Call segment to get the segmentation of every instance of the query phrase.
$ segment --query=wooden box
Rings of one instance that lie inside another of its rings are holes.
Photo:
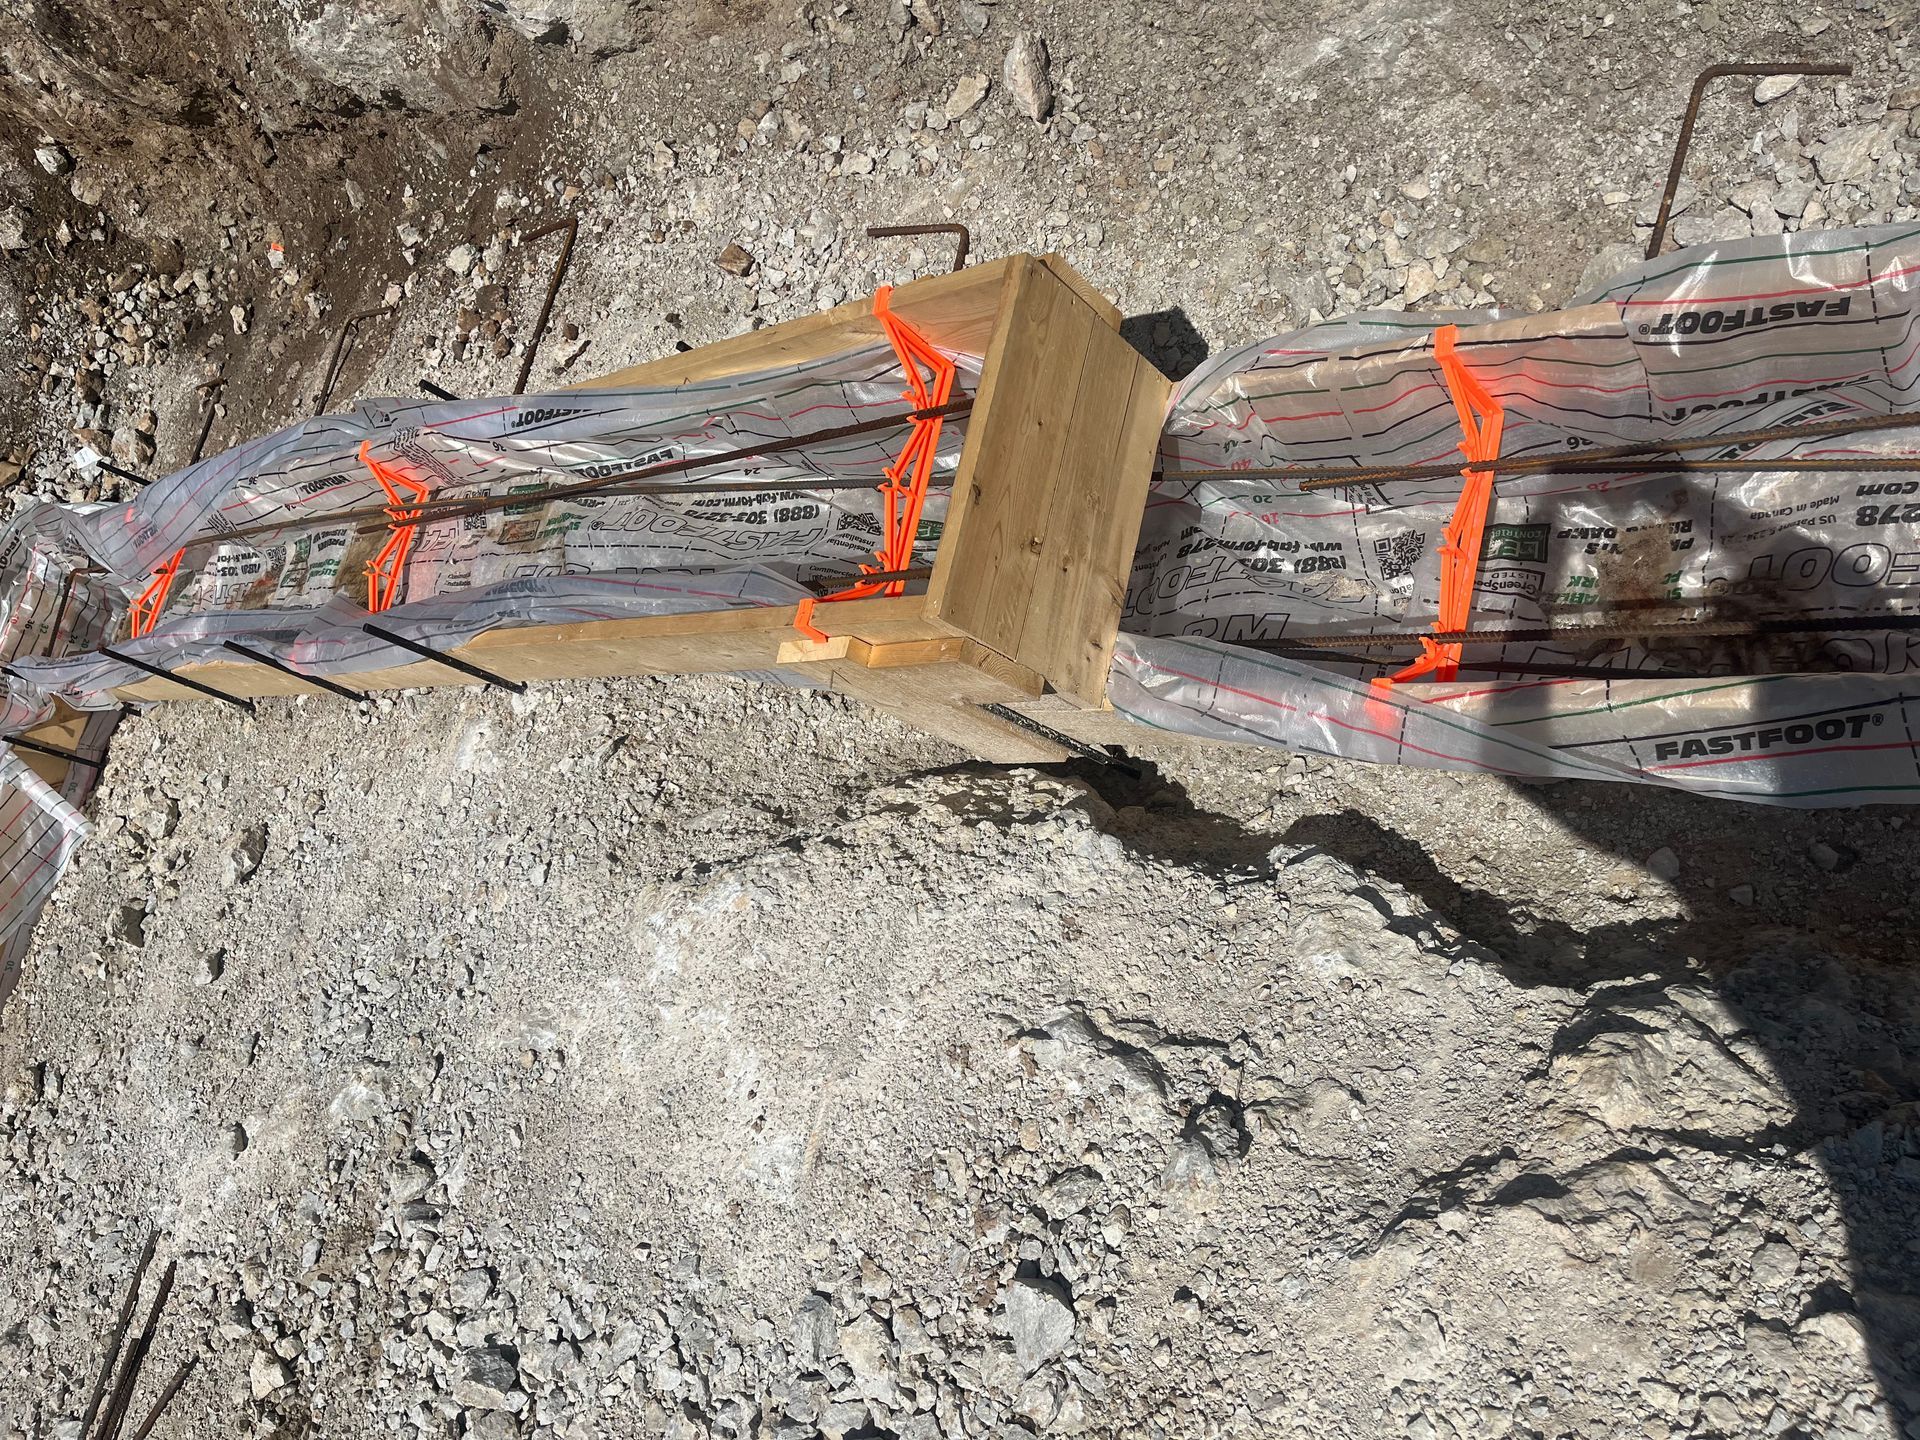
[[[925,594],[819,604],[812,619],[828,641],[809,640],[796,629],[794,606],[498,629],[448,653],[503,677],[519,681],[792,668],[992,760],[1054,760],[1065,754],[1057,745],[977,707],[1054,697],[1053,709],[1103,709],[1106,677],[1170,388],[1168,382],[1119,335],[1119,312],[1057,256],[1016,255],[895,288],[891,310],[933,344],[981,357],[982,368],[942,536]],[[869,300],[603,376],[579,388],[692,384],[852,350],[884,337]],[[287,695],[306,688],[293,678],[237,658],[183,666],[177,672],[235,696]],[[370,690],[478,683],[457,671],[424,661],[338,678],[351,688]],[[180,686],[152,678],[116,691],[124,699],[205,699]]]

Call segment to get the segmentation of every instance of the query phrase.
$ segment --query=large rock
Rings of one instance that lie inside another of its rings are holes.
[[[574,44],[594,54],[612,54],[634,49],[644,37],[635,25],[637,8],[626,0],[477,0],[480,7],[501,24],[538,44]]]
[[[468,1351],[462,1361],[462,1372],[451,1387],[452,1397],[458,1404],[476,1409],[519,1411],[527,1404],[527,1396],[520,1386],[518,1351],[509,1346],[490,1345]]]
[[[1842,130],[1814,150],[1812,158],[1821,180],[1829,184],[1862,181],[1871,172],[1874,158],[1883,151],[1888,137],[1877,123],[1861,123]]]
[[[1037,1277],[1022,1277],[1014,1280],[1007,1290],[1003,1301],[1008,1332],[1021,1368],[1029,1374],[1064,1349],[1073,1337],[1076,1319],[1070,1300],[1056,1282]]]
[[[405,109],[426,112],[491,105],[499,100],[499,82],[486,77],[483,32],[472,9],[445,7],[434,0],[332,0],[310,16],[289,26],[288,43],[295,57],[321,79],[377,106],[397,103]]]
[[[1044,40],[1035,32],[1021,32],[1015,39],[1002,64],[1002,82],[1019,112],[1035,121],[1045,121],[1052,108],[1053,92],[1048,71],[1048,53]]]
[[[793,1322],[794,1349],[802,1367],[820,1371],[839,1352],[839,1327],[831,1302],[825,1295],[811,1294],[799,1307]]]
[[[249,1384],[252,1396],[256,1401],[265,1399],[290,1383],[292,1378],[291,1372],[285,1362],[269,1351],[259,1350],[254,1353],[249,1368]]]

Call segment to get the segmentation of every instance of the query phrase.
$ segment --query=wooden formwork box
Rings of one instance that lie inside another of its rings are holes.
[[[1073,716],[1105,709],[1106,678],[1169,392],[1169,383],[1119,335],[1119,312],[1057,256],[1017,255],[896,287],[891,311],[935,345],[983,357],[942,536],[925,594],[818,604],[812,620],[828,641],[807,640],[795,627],[795,606],[496,629],[447,653],[516,681],[784,668],[810,677],[993,761],[1044,761],[1064,758],[1061,747],[978,707],[1043,702],[1052,728],[1077,733]],[[600,377],[578,388],[684,385],[821,358],[885,338],[868,300]],[[292,695],[311,688],[264,666],[221,660],[182,666],[177,672],[235,696]],[[433,661],[341,676],[353,688],[375,690],[479,683]],[[114,691],[129,700],[205,699],[156,677]]]

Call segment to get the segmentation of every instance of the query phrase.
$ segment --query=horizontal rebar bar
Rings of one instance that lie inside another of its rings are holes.
[[[99,647],[99,653],[111,659],[140,670],[160,679],[203,694],[241,709],[249,714],[254,713],[255,707],[252,701],[232,695],[198,681],[177,675],[111,647],[103,645]]]
[[[357,704],[368,697],[323,677],[306,673],[266,653],[227,639],[222,647],[248,660],[262,665]]]
[[[1859,432],[1920,428],[1920,412],[1872,416],[1863,416],[1723,433],[1718,435],[1637,442],[1549,456],[1514,457],[1483,466],[1463,466],[1445,463],[1348,468],[1314,467],[1256,467],[1241,469],[1167,470],[1155,478],[1164,482],[1292,479],[1300,481],[1303,492],[1367,484],[1456,478],[1466,469],[1486,469],[1502,475],[1549,471],[1570,462],[1589,463],[1616,459],[1649,460],[1663,454],[1740,445],[1785,442]]]
[[[518,694],[526,693],[527,685],[498,675],[481,667],[374,624],[364,622],[360,628],[369,635],[419,655],[426,659],[479,680],[491,687]]]
[[[972,398],[961,398],[941,406],[897,412],[888,416],[797,436],[770,439],[717,454],[661,462],[591,480],[502,495],[479,496],[469,500],[439,499],[403,506],[406,524],[424,524],[585,495],[624,493],[653,494],[723,493],[820,489],[875,489],[874,482],[825,480],[818,484],[808,480],[706,482],[628,491],[619,488],[660,477],[768,456],[861,435],[896,429],[918,420],[964,416],[972,407]],[[190,546],[219,545],[260,535],[303,529],[321,529],[364,520],[391,526],[396,506],[385,504],[335,512],[309,520],[268,521],[188,542]]]
[[[22,749],[58,758],[97,770],[104,769],[104,761],[89,757],[72,750],[50,745],[16,735],[4,737],[4,743],[17,749]]]
[[[1697,636],[1702,638],[1862,632],[1920,628],[1920,613],[1910,615],[1771,620],[1746,617],[1720,619],[1712,617],[1663,623],[1633,622],[1616,625],[1547,626],[1455,632],[1400,632],[1326,636],[1306,635],[1288,636],[1281,643],[1312,649],[1414,647],[1427,640],[1446,645],[1473,645],[1578,642],[1584,640],[1621,640]]]
[[[1557,664],[1530,662],[1476,662],[1460,661],[1454,667],[1457,671],[1487,674],[1508,674],[1542,678],[1600,679],[1631,679],[1638,678],[1683,679],[1707,678],[1703,673],[1670,671],[1642,672],[1595,665]],[[1284,658],[1319,663],[1329,661],[1363,666],[1384,668],[1401,663],[1396,659],[1386,659],[1334,650],[1307,648],[1290,649],[1283,642],[1250,642],[1243,647]]]

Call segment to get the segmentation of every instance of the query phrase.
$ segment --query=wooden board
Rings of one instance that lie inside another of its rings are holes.
[[[571,388],[630,388],[689,385],[724,377],[809,362],[886,339],[869,297],[843,304],[831,310],[601,376]],[[949,274],[911,281],[895,288],[889,301],[892,311],[937,346],[977,356],[984,354],[991,342],[1002,290],[1021,257],[1005,257]]]
[[[49,719],[20,733],[24,739],[63,749],[78,751],[89,719],[88,715],[74,710],[63,702],[55,700],[55,714]],[[74,764],[59,757],[42,754],[17,746],[13,752],[29,769],[55,789],[62,788]]]
[[[1068,757],[1066,749],[979,707],[989,703],[1008,705],[1036,698],[1044,684],[1039,676],[988,652],[971,640],[956,637],[937,642],[916,642],[901,646],[868,646],[855,641],[843,657],[796,664],[792,668],[840,693],[860,700],[917,729],[946,740],[984,760],[996,763],[1055,763]]]
[[[832,638],[823,646],[804,639],[791,606],[499,629],[449,652],[503,678],[522,682],[643,674],[705,673],[789,667],[994,759],[1058,760],[1061,749],[978,709],[979,704],[1034,700],[1049,688],[1066,704],[1091,710],[1103,706],[1106,676],[1170,385],[1119,336],[1120,311],[1057,256],[1022,255],[900,285],[891,296],[892,309],[935,345],[981,358],[981,375],[927,595],[819,604],[813,621]],[[869,299],[591,380],[576,388],[679,386],[819,359],[884,341]],[[240,698],[317,693],[317,688],[264,666],[226,659],[181,667],[178,673]],[[339,679],[349,689],[368,691],[480,683],[435,661],[421,660]],[[211,699],[157,677],[116,690],[119,699]]]
[[[1071,424],[1066,458],[1051,490],[1040,566],[1035,574],[1025,625],[1013,654],[1045,674],[1060,693],[1092,707],[1102,704],[1170,390],[1170,384],[1113,332],[1096,333],[1082,377],[1080,405]]]
[[[1076,295],[1096,313],[1107,327],[1117,332],[1120,328],[1123,316],[1117,306],[1101,293],[1062,256],[1051,252],[1038,258],[1054,277],[1074,291]]]
[[[507,628],[492,631],[447,652],[504,678],[522,682],[648,674],[709,673],[773,668],[779,664],[781,645],[800,636],[794,625],[795,607],[787,606]],[[918,596],[861,600],[817,606],[813,623],[821,630],[873,643],[942,638],[948,633],[926,622]],[[225,659],[178,666],[176,673],[240,698],[296,695],[317,690],[266,666]],[[479,681],[431,661],[421,661],[337,678],[347,688],[365,691],[476,685]],[[114,689],[115,698],[131,700],[212,700],[167,681],[154,678]]]
[[[1088,707],[1104,703],[1106,674],[1170,385],[1116,333],[1117,310],[1098,310],[1036,257],[1025,257],[1003,300],[1004,315],[988,355],[927,600],[930,615],[1042,674],[1063,694]]]

